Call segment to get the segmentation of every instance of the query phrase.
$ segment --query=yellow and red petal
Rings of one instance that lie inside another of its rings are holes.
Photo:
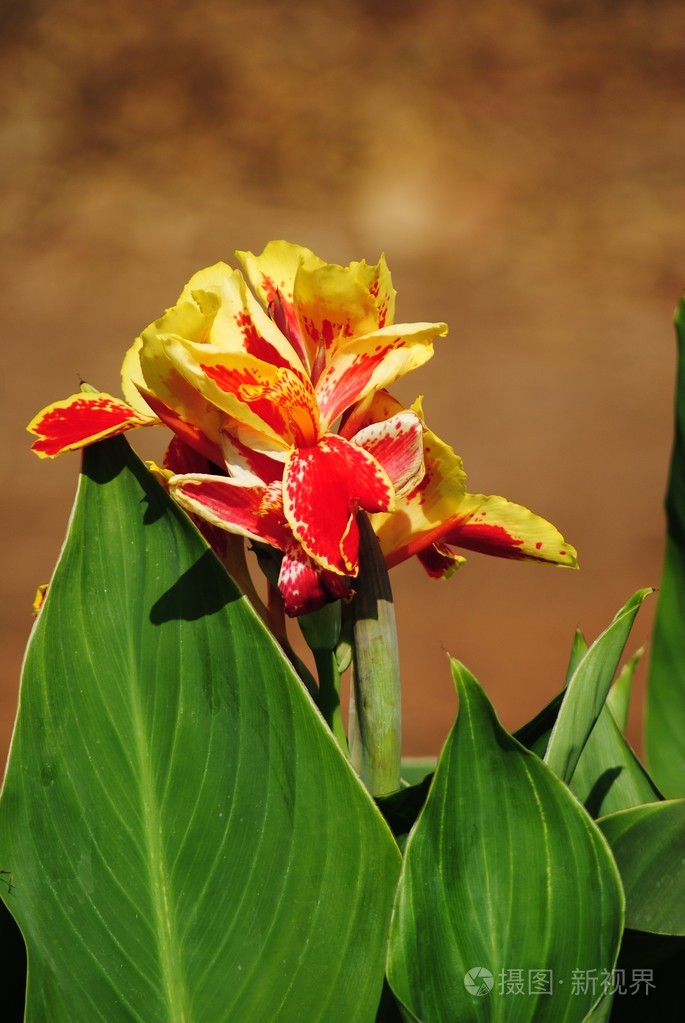
[[[194,275],[184,291],[184,296],[193,301],[206,317],[203,337],[194,336],[187,331],[181,331],[171,320],[171,311],[167,312],[161,332],[179,334],[191,340],[205,342],[228,354],[243,352],[272,365],[292,370],[296,375],[307,376],[304,364],[297,350],[286,335],[273,321],[248,289],[240,271],[227,269],[223,263]]]
[[[282,514],[272,501],[266,501],[267,487],[246,485],[243,481],[203,474],[189,474],[172,477],[169,481],[169,490],[175,501],[189,513],[200,518],[221,529],[259,541],[265,542],[282,550],[292,542],[291,534]]]
[[[424,476],[417,487],[397,498],[395,514],[375,516],[372,521],[388,565],[394,565],[441,539],[442,526],[455,515],[466,493],[466,476],[461,459],[452,448],[424,426]],[[392,409],[396,403],[389,395],[379,395],[372,404],[369,414],[381,414]]]
[[[221,263],[195,273],[184,288],[176,304],[145,329],[128,352],[122,368],[122,380],[125,392],[145,388],[182,413],[187,412],[192,400],[165,348],[165,339],[180,338],[199,346],[208,346],[228,357],[250,355],[256,360],[287,368],[297,375],[307,377],[301,361],[288,341],[269,318],[247,287],[241,273]]]
[[[196,344],[178,336],[163,339],[168,360],[203,400],[222,410],[238,423],[247,426],[268,437],[283,450],[298,444],[314,443],[318,434],[318,411],[313,390],[308,379],[299,377],[288,369],[274,366],[245,353],[235,353],[229,357],[211,345]]]
[[[519,560],[534,560],[573,568],[577,568],[577,553],[553,525],[524,507],[497,496],[465,494],[453,519],[444,524],[440,539],[449,545],[501,557]]]
[[[375,458],[363,449],[337,436],[327,435],[315,446],[296,449],[287,460],[283,481],[283,500],[285,514],[295,536],[305,550],[319,565],[341,575],[356,575],[358,571],[359,536],[355,516],[360,508],[370,512],[388,511],[393,507],[394,491],[386,472]]]
[[[389,386],[397,379],[428,361],[433,353],[433,341],[436,336],[444,336],[448,330],[445,324],[418,324],[390,326],[372,334],[349,341],[339,347],[317,381],[315,389],[320,411],[321,431],[326,431],[340,414],[375,391]]]
[[[392,483],[397,497],[414,490],[422,480],[425,471],[424,460],[423,425],[418,416],[409,410],[405,410],[378,422],[372,423],[362,429],[352,438],[352,442],[372,454],[385,470]]]
[[[146,389],[147,385],[142,373],[140,361],[140,356],[142,345],[142,337],[138,337],[126,352],[121,369],[121,378],[122,394],[126,402],[143,415],[150,414],[148,405],[142,396],[140,389]]]
[[[373,522],[389,567],[415,555],[420,555],[427,572],[436,577],[446,577],[460,564],[460,556],[449,549],[455,547],[518,560],[534,560],[572,567],[577,565],[576,550],[566,543],[556,528],[547,521],[523,507],[496,496],[473,495],[466,491],[466,477],[462,462],[453,449],[424,426],[424,448],[425,474],[420,484],[412,491],[398,497],[395,514],[374,516]],[[364,417],[372,422],[374,417],[382,420],[396,413],[398,402],[387,393],[379,392],[364,410]],[[412,408],[422,416],[421,402],[417,401]]]
[[[47,583],[38,585],[32,604],[32,612],[34,616],[37,616],[43,605],[46,597],[49,586]]]
[[[275,324],[289,341],[306,367],[310,370],[317,352],[310,342],[305,343],[294,306],[293,295],[295,278],[299,267],[305,261],[312,269],[326,264],[309,249],[280,240],[269,243],[258,257],[251,252],[239,251],[235,253],[244,270],[250,284],[265,306],[270,312]]]
[[[347,598],[350,594],[349,584],[347,578],[321,569],[305,552],[300,546],[293,545],[286,553],[282,561],[277,585],[283,597],[285,612],[292,617],[310,613],[334,600]]]
[[[89,393],[79,392],[64,400],[56,402],[40,411],[29,424],[27,430],[39,437],[32,445],[32,449],[41,457],[53,457],[64,452],[79,449],[103,439],[114,436],[139,427],[158,424],[159,420],[151,414],[143,415],[124,401],[105,393]]]
[[[347,340],[374,333],[392,322],[395,295],[386,261],[382,256],[377,266],[368,266],[365,261],[351,263],[347,268],[334,264],[314,264],[308,260],[303,260],[297,271],[294,283],[294,308],[309,350],[328,352]]]
[[[204,429],[187,420],[172,407],[167,405],[152,393],[141,389],[141,395],[160,420],[185,444],[214,465],[222,466],[222,454],[220,444],[214,439],[220,436],[219,424],[224,417],[217,418],[216,411],[212,417],[215,421],[211,428],[208,428],[209,415],[205,408]],[[192,415],[192,411],[186,405],[185,414]]]
[[[131,381],[135,383],[143,400],[160,416],[159,408],[166,409],[166,418],[175,417],[181,422],[190,425],[216,449],[220,448],[221,430],[225,420],[225,413],[206,399],[192,383],[188,381],[175,365],[166,350],[167,336],[155,333],[149,328],[144,332],[138,354],[144,384],[140,384],[135,376],[131,375]],[[128,358],[134,352],[131,348]]]

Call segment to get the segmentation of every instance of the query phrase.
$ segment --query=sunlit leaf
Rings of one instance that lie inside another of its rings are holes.
[[[658,597],[650,659],[646,711],[645,747],[651,772],[661,790],[669,797],[685,796],[685,296],[679,304],[675,318],[678,347],[678,367],[675,412],[675,431],[666,501],[667,537],[664,567]]]
[[[634,675],[644,653],[644,647],[640,647],[630,660],[624,665],[609,692],[607,699],[607,704],[620,730],[624,733],[627,723]]]
[[[21,689],[19,713],[0,810],[0,863],[14,872],[15,891],[5,897],[26,938],[29,960],[28,1021],[115,1023],[303,1021],[373,1021],[381,990],[388,922],[400,858],[395,842],[282,654],[183,513],[177,509],[120,438],[88,449],[68,538],[30,642]]]
[[[452,1023],[456,1020],[569,1023],[582,1020],[602,993],[573,991],[573,970],[612,968],[618,952],[622,925],[622,893],[616,865],[600,832],[570,792],[537,756],[525,749],[501,727],[481,687],[457,661],[452,664],[460,702],[459,718],[442,752],[426,804],[408,840],[391,929],[388,977],[396,996],[421,1023]],[[522,998],[506,992],[508,971],[520,972],[526,989]],[[538,979],[552,984],[552,994],[529,993],[537,971],[549,971]],[[483,980],[479,994],[475,974]]]
[[[564,699],[550,737],[545,756],[546,763],[562,780],[568,782],[572,776],[584,746],[601,711],[616,671],[628,636],[639,607],[651,590],[643,589],[636,592],[617,614],[609,626],[590,647],[578,663],[569,682]]]

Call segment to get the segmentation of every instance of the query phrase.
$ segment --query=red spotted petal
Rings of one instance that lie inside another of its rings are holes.
[[[298,320],[293,301],[293,292],[295,277],[299,266],[305,260],[311,265],[325,265],[311,250],[283,241],[271,241],[260,255],[256,256],[250,252],[237,251],[236,256],[242,265],[250,283],[269,311],[274,323],[288,340],[304,365],[311,366],[316,350],[307,347]]]
[[[577,557],[575,549],[564,541],[563,537],[553,525],[522,506],[512,503],[501,497],[472,494],[466,494],[452,521],[446,523],[440,539],[447,544],[491,555],[518,560],[533,560],[577,568]]]
[[[330,350],[343,340],[370,334],[392,322],[395,295],[386,261],[382,256],[377,266],[368,266],[365,261],[351,263],[347,267],[304,259],[297,271],[294,283],[294,306],[305,337],[313,350]]]
[[[280,370],[270,379],[265,380],[262,374],[255,368],[242,369],[236,367],[205,362],[201,367],[208,377],[225,393],[234,396],[254,413],[263,424],[277,435],[295,444],[312,442],[317,436],[317,414],[313,395],[309,384],[286,370]]]
[[[393,565],[428,548],[432,544],[447,545],[514,560],[531,560],[577,568],[577,553],[552,524],[520,505],[512,503],[501,497],[465,493],[455,503],[454,512],[423,535],[409,536],[402,547],[386,550],[386,559],[389,565]]]
[[[283,550],[292,543],[290,530],[285,522],[280,501],[274,501],[270,489],[262,486],[251,486],[237,480],[201,474],[192,474],[172,477],[169,483],[170,492],[179,505],[191,514],[199,516],[217,527],[266,543]]]
[[[195,425],[186,421],[172,408],[167,405],[152,393],[140,387],[140,392],[150,407],[164,424],[181,440],[189,447],[215,465],[221,465],[223,461],[221,449],[208,434]]]
[[[290,616],[297,616],[313,612],[333,600],[347,598],[350,594],[349,584],[347,578],[328,571],[317,566],[301,547],[293,546],[285,555],[282,562],[278,583],[279,589],[284,599],[285,612]]]
[[[310,381],[285,368],[275,366],[242,352],[227,354],[209,345],[192,342],[173,336],[164,341],[165,353],[176,369],[195,390],[199,398],[226,413],[236,422],[251,428],[269,438],[284,450],[295,444],[313,443],[318,435],[318,407]]]
[[[283,482],[284,511],[293,533],[310,556],[319,564],[339,574],[357,575],[359,536],[355,516],[359,507],[369,512],[388,511],[392,508],[394,495],[392,485],[385,471],[372,455],[340,437],[328,435],[315,446],[294,450],[286,464]]]
[[[144,416],[125,402],[105,393],[79,392],[42,410],[26,428],[39,437],[31,447],[41,457],[53,457],[64,452],[79,449],[95,442],[139,427],[156,424],[158,420],[153,416]]]
[[[328,429],[339,415],[372,392],[386,387],[402,376],[425,363],[433,354],[433,341],[436,336],[445,334],[447,329],[444,324],[417,323],[383,328],[372,334],[349,341],[339,346],[316,383],[315,389],[319,406],[322,432]]]
[[[419,417],[411,411],[403,411],[381,422],[371,424],[358,432],[352,439],[354,443],[373,455],[385,470],[393,485],[397,497],[411,491],[420,483],[424,473],[424,456],[423,427]]]

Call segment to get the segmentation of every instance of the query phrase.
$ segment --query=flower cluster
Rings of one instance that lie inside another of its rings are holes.
[[[448,333],[444,323],[393,324],[395,294],[384,258],[372,267],[361,261],[345,267],[326,263],[305,248],[277,240],[259,254],[236,252],[242,272],[221,263],[194,274],[174,306],[140,334],[126,355],[122,369],[123,399],[84,390],[41,411],[28,427],[38,437],[32,447],[40,456],[50,457],[138,427],[163,424],[174,433],[163,463],[169,491],[180,506],[206,524],[266,544],[281,553],[278,583],[288,614],[297,616],[348,594],[359,567],[358,511],[368,512],[389,567],[416,554],[432,577],[447,577],[464,559],[454,548],[471,549],[500,556],[576,566],[576,554],[551,524],[501,497],[468,494],[460,457],[425,427],[420,401],[407,410],[387,390],[394,382],[432,357],[434,340]]]

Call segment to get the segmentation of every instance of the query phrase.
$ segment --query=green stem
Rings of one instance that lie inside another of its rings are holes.
[[[335,650],[314,649],[313,653],[316,665],[319,683],[318,705],[321,713],[346,755],[348,751],[348,745],[342,718],[340,700],[340,675]]]
[[[284,603],[278,587],[267,580],[268,604],[268,624],[272,634],[315,701],[318,701],[318,691],[316,683],[307,667],[293,649],[288,638],[285,620]]]
[[[385,562],[373,529],[365,513],[360,512],[357,517],[360,533],[360,568],[355,595],[351,607],[354,643],[349,729],[351,761],[369,792],[374,796],[386,795],[400,788],[401,752],[401,701],[398,644],[392,594]]]

